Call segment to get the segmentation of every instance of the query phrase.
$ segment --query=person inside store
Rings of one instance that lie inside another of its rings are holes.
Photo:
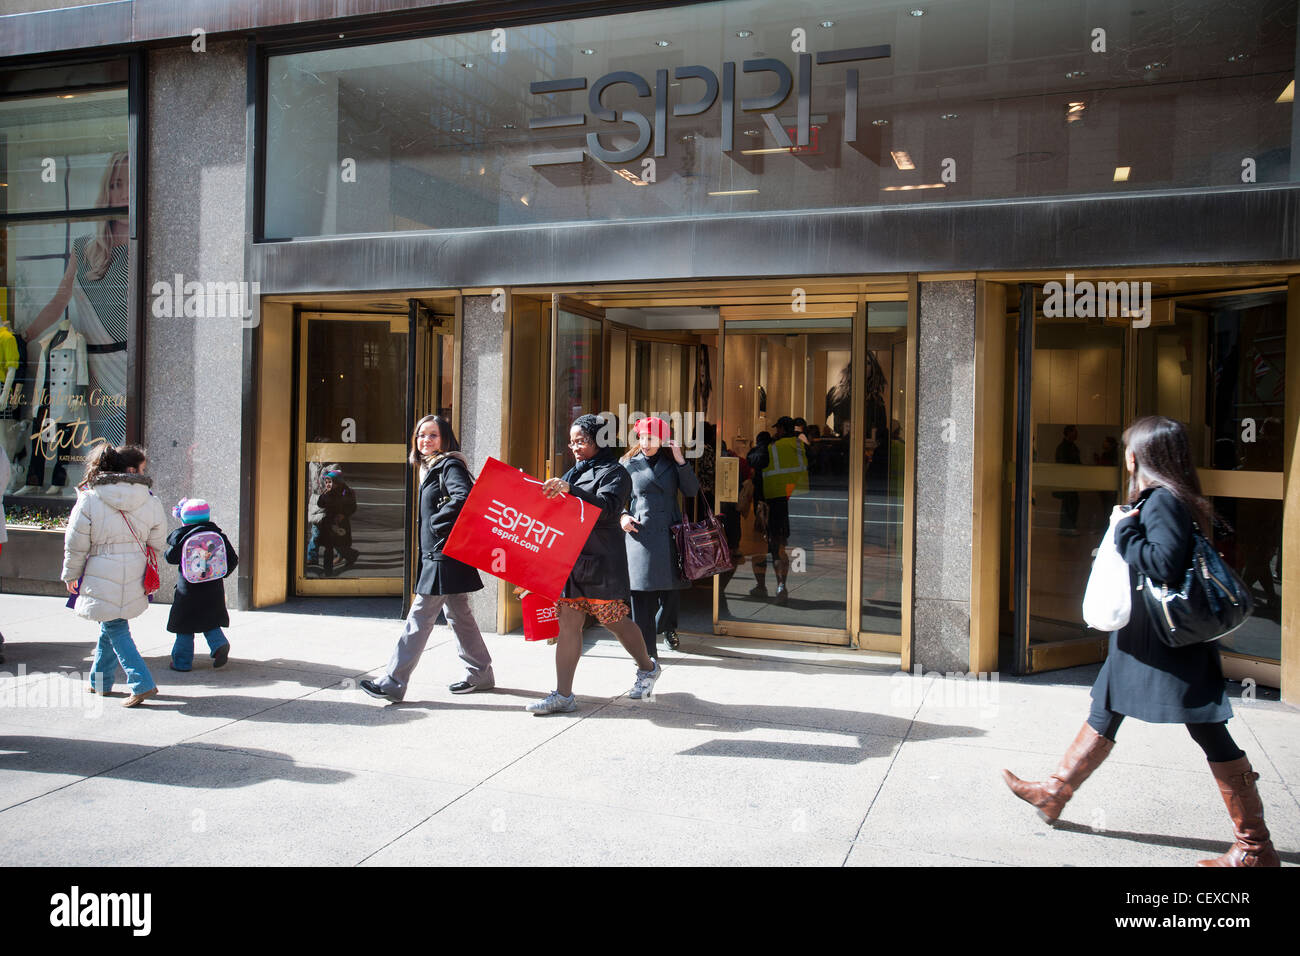
[[[766,508],[766,530],[767,552],[754,560],[754,571],[757,582],[750,594],[757,597],[766,597],[766,558],[771,557],[777,581],[775,604],[786,605],[789,600],[787,584],[790,564],[787,548],[790,535],[789,506],[790,497],[807,493],[809,487],[807,462],[803,444],[798,440],[794,419],[783,415],[773,426],[774,436],[769,445],[757,445],[750,455],[750,463],[760,474]]]
[[[559,630],[556,655],[557,687],[543,699],[528,704],[526,709],[536,716],[576,711],[577,703],[571,687],[583,647],[582,630],[588,613],[615,636],[637,663],[636,678],[628,698],[637,700],[649,698],[663,668],[648,653],[645,640],[630,615],[630,586],[625,538],[620,522],[632,492],[632,480],[613,447],[601,447],[598,438],[605,424],[596,414],[583,414],[574,421],[569,431],[569,449],[576,462],[562,477],[545,480],[541,492],[549,498],[570,494],[598,510],[594,527],[576,561],[557,604]]]
[[[444,614],[456,640],[458,654],[466,669],[465,677],[448,688],[456,695],[493,689],[495,682],[491,657],[472,612],[467,594],[484,588],[478,570],[443,553],[444,546],[473,486],[468,461],[462,453],[449,419],[429,414],[418,421],[412,435],[409,462],[418,471],[419,485],[417,512],[419,548],[419,569],[410,611],[384,675],[379,680],[361,680],[361,690],[373,697],[399,703],[406,697],[412,675],[425,648],[440,611]]]
[[[1055,771],[1042,782],[1024,781],[1003,769],[1003,779],[1016,796],[1036,807],[1044,820],[1053,824],[1077,790],[1110,754],[1125,716],[1152,723],[1182,723],[1204,754],[1233,824],[1236,840],[1226,853],[1199,866],[1280,866],[1264,820],[1263,807],[1250,761],[1228,731],[1227,722],[1232,716],[1217,641],[1172,647],[1161,641],[1159,624],[1148,616],[1144,596],[1135,588],[1142,574],[1159,583],[1182,583],[1192,561],[1194,528],[1212,535],[1216,516],[1202,491],[1184,425],[1161,415],[1138,418],[1122,435],[1130,481],[1130,511],[1118,507],[1112,515],[1116,549],[1130,566],[1131,610],[1128,624],[1110,634],[1108,655],[1092,686],[1092,710]]]
[[[1080,498],[1077,491],[1055,491],[1052,495],[1061,500],[1059,527],[1061,534],[1071,536],[1079,534],[1077,528]],[[1063,431],[1063,437],[1055,451],[1055,462],[1062,464],[1077,465],[1081,463],[1081,455],[1077,443],[1079,435],[1076,425],[1067,425]]]
[[[344,573],[354,566],[361,553],[352,546],[351,516],[357,511],[357,502],[354,490],[344,481],[341,469],[336,468],[323,472],[321,482],[322,490],[316,500],[320,515],[318,542],[324,573],[327,577]],[[337,573],[333,566],[336,554],[344,560]]]
[[[647,651],[653,659],[658,659],[657,634],[663,633],[670,648],[677,649],[680,643],[676,634],[680,603],[680,590],[690,584],[681,577],[670,528],[683,520],[678,504],[678,494],[690,498],[700,493],[700,485],[679,444],[672,439],[670,425],[660,417],[641,418],[634,426],[636,443],[621,460],[632,481],[632,494],[621,518],[631,590],[631,614],[643,637]]]

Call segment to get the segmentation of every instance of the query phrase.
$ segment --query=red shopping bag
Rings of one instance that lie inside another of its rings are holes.
[[[522,598],[522,605],[524,637],[526,641],[544,641],[558,637],[559,630],[558,621],[558,611],[554,600],[534,592],[530,592]]]
[[[554,601],[562,594],[565,583],[597,519],[598,509],[568,494],[548,500],[541,492],[542,482],[494,458],[489,458],[463,507],[444,548],[444,554]]]

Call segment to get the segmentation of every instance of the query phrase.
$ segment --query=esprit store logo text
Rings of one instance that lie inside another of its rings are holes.
[[[151,931],[151,915],[152,901],[150,893],[82,893],[77,885],[73,885],[68,893],[56,893],[51,898],[50,924],[54,927],[70,928],[131,927],[134,936],[148,936]]]
[[[492,528],[492,533],[506,540],[511,541],[533,552],[539,552],[541,546],[551,548],[558,537],[563,536],[562,532],[531,516],[494,498],[485,516],[496,522],[497,526]]]
[[[1151,326],[1151,281],[1094,282],[1087,280],[1075,281],[1073,273],[1067,273],[1065,284],[1054,281],[1044,284],[1043,314],[1048,318],[1130,318],[1135,329]]]
[[[653,157],[666,156],[669,77],[669,69],[659,69],[655,74],[653,89],[645,76],[624,69],[604,74],[589,85],[586,76],[531,82],[530,94],[543,95],[588,90],[588,110],[595,120],[633,125],[637,139],[623,150],[602,145],[599,132],[586,133],[586,147],[531,155],[528,162],[533,166],[556,165],[583,161],[586,154],[602,162],[621,163],[635,159],[653,145]],[[760,111],[763,122],[779,148],[808,148],[811,141],[811,104],[814,55],[818,66],[891,58],[890,44],[807,53],[797,44],[797,122],[788,129],[773,112],[790,96],[796,77],[783,61],[767,56],[740,61],[742,74],[770,73],[776,77],[776,88],[764,95],[739,98],[740,112]],[[713,69],[702,65],[677,66],[671,73],[675,81],[695,80],[704,84],[700,98],[672,104],[672,117],[697,115],[708,111],[721,97],[721,136],[723,153],[733,151],[737,101],[736,61],[724,61],[720,77]],[[845,143],[857,142],[859,70],[845,70],[843,125]],[[601,103],[606,89],[620,85],[630,86],[638,97],[653,97],[653,116],[636,109],[615,110]],[[586,126],[586,113],[529,117],[529,130]]]

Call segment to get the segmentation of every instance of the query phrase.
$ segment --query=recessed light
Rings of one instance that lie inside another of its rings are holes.
[[[959,113],[944,113],[946,114],[941,114],[940,119],[943,120],[953,120],[959,118]]]
[[[1067,108],[1067,112],[1071,114],[1079,113],[1086,109],[1086,103],[1082,101],[1073,101],[1068,104]]]
[[[897,168],[901,171],[910,171],[916,169],[909,153],[905,150],[892,150],[891,156]]]
[[[75,94],[62,94],[57,97],[63,99],[70,99],[74,98]]]
[[[529,205],[529,197],[525,195],[520,199],[521,203],[525,205]]]
[[[835,26],[835,21],[831,20],[825,20],[820,22],[820,26],[827,29],[831,28]]]
[[[1149,72],[1161,69],[1168,65],[1162,61],[1153,61],[1153,62],[1146,64],[1143,69],[1148,72]]]
[[[455,127],[451,129],[451,132],[456,133],[462,133],[466,132],[466,129],[462,127]]]
[[[756,128],[744,130],[745,135],[754,136],[762,135],[762,131]]]
[[[877,119],[872,121],[873,126],[881,127],[889,125],[890,120],[886,119]]]
[[[933,184],[920,184],[882,187],[882,191],[906,191],[937,188],[945,188],[947,184],[941,183]]]
[[[1251,53],[1242,52],[1230,55],[1226,58],[1229,63],[1241,62],[1251,58]]]
[[[1275,101],[1278,103],[1289,103],[1294,101],[1294,90],[1295,84],[1293,79],[1282,92]]]
[[[655,45],[662,48],[667,47],[671,45],[671,41],[661,39],[655,41]]]
[[[509,130],[517,129],[516,128],[515,124],[506,123],[508,124],[503,124],[502,129]]]
[[[747,38],[752,36],[753,32],[749,30],[740,30],[735,33],[736,37],[741,38]]]
[[[1128,181],[1131,170],[1131,166],[1120,166],[1115,168],[1113,176],[1113,182],[1124,182]]]
[[[913,9],[909,11],[909,15],[913,17],[921,17],[925,15],[925,11],[921,9]]]
[[[1081,70],[1073,70],[1075,71],[1070,71],[1065,74],[1065,78],[1070,79],[1082,78],[1087,76],[1087,71]]]
[[[474,63],[466,61],[468,62],[462,62],[461,66],[466,69],[474,69]]]
[[[590,48],[584,48],[579,51],[583,55],[594,55],[596,51]]]

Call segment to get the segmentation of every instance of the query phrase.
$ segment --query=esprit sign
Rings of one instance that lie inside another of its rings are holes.
[[[778,146],[791,149],[811,146],[811,97],[814,63],[817,67],[890,58],[890,44],[798,54],[795,74],[783,61],[768,56],[740,61],[742,74],[773,74],[777,86],[765,95],[737,98],[737,62],[724,61],[720,75],[704,65],[679,66],[671,70],[674,81],[695,81],[697,98],[671,104],[672,117],[703,114],[721,99],[721,139],[723,152],[733,151],[737,105],[742,112],[760,111],[762,120]],[[586,127],[588,115],[599,122],[627,124],[635,129],[636,141],[624,149],[607,147],[600,141],[601,131],[586,132],[586,147],[530,155],[529,165],[540,166],[582,162],[586,154],[606,163],[625,163],[652,149],[654,158],[666,155],[669,102],[669,69],[656,70],[653,85],[638,73],[619,69],[601,76],[589,85],[586,77],[531,82],[530,93],[538,96],[587,90],[588,113],[529,117],[529,130]],[[857,138],[859,70],[849,67],[844,74],[844,142],[853,144]],[[653,98],[653,110],[624,109],[618,111],[605,105],[602,98],[607,90],[620,85],[630,86],[639,98]],[[784,103],[794,89],[797,96],[797,124],[790,131],[778,119],[774,111]]]
[[[492,529],[493,534],[514,542],[534,552],[538,551],[540,546],[551,548],[558,537],[563,537],[563,532],[532,516],[493,498],[484,516],[496,524]]]

